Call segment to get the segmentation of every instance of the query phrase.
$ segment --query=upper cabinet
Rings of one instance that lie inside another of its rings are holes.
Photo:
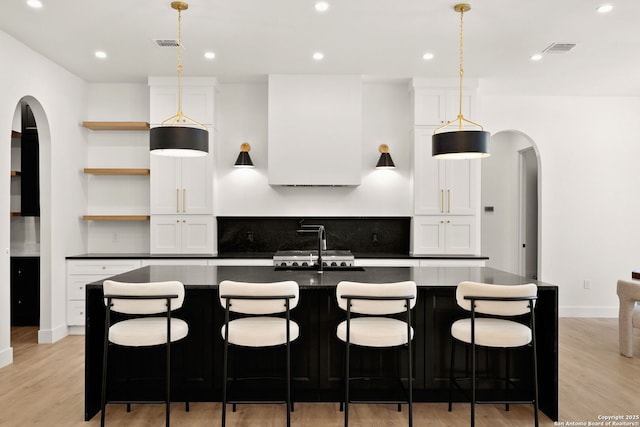
[[[360,75],[270,75],[268,86],[268,176],[270,185],[315,185],[322,186],[361,185],[362,95],[362,83]]]
[[[434,88],[433,83],[419,79],[414,79],[412,88],[414,101],[414,126],[425,126],[438,127],[456,119],[460,111],[460,94],[459,87],[451,82],[447,82],[452,87]],[[462,105],[462,112],[465,118],[471,118],[474,113],[475,107],[475,87],[469,86],[463,88]]]
[[[215,114],[214,93],[216,82],[215,78],[200,78],[191,77],[182,79],[181,101],[183,114],[197,122],[209,126],[215,126]],[[177,114],[179,101],[178,96],[177,77],[149,77],[148,81],[150,88],[150,124],[159,125],[165,120]],[[189,122],[185,121],[179,125],[193,125]]]
[[[414,168],[414,210],[416,214],[425,215],[473,215],[477,213],[479,198],[479,160],[442,160],[434,159],[431,155],[431,143],[432,129],[415,129]]]
[[[182,158],[152,155],[150,159],[151,169],[151,214],[213,214],[213,181],[210,153],[207,157]]]

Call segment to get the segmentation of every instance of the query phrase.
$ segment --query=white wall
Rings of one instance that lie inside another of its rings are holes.
[[[412,214],[411,149],[412,144],[410,96],[406,83],[364,83],[363,91],[362,185],[355,187],[272,187],[268,185],[267,168],[267,83],[237,84],[221,84],[217,95],[218,129],[216,140],[216,170],[214,208],[217,215],[276,216],[301,215],[386,216],[399,215],[407,216]],[[255,165],[254,169],[234,168],[233,165],[240,149],[240,144],[245,141],[250,143],[252,148],[250,154]],[[393,170],[376,170],[375,165],[379,157],[378,146],[383,143],[388,145],[397,168]],[[315,162],[311,156],[307,161]]]
[[[519,239],[518,233],[519,195],[519,155],[518,151],[531,145],[525,136],[516,132],[499,132],[492,135],[490,148],[491,156],[482,160],[481,223],[482,232],[481,255],[489,257],[486,266],[513,273],[519,275],[519,254],[517,250]],[[493,212],[484,212],[486,206],[493,207]]]
[[[0,63],[8,65],[0,68],[0,135],[5,135],[4,143],[0,141],[0,176],[8,177],[10,168],[10,132],[17,103],[25,96],[30,96],[39,131],[40,142],[41,188],[41,323],[39,334],[39,342],[52,342],[66,335],[65,272],[65,255],[85,252],[85,228],[78,218],[85,204],[83,189],[77,178],[77,171],[85,161],[86,149],[80,124],[86,114],[85,85],[83,81],[0,31]],[[4,179],[0,185],[0,367],[12,361],[12,350],[10,346],[10,256],[9,179]]]
[[[617,316],[616,280],[620,278],[629,278],[632,270],[638,267],[640,250],[640,222],[638,218],[640,200],[637,196],[640,183],[637,161],[640,156],[638,137],[640,133],[640,99],[632,97],[532,96],[511,96],[484,94],[480,98],[482,117],[477,118],[492,133],[508,129],[516,129],[528,135],[539,149],[540,161],[540,253],[539,266],[540,280],[558,285],[560,290],[560,311],[562,316]],[[583,280],[591,280],[591,290],[583,289]]]
[[[87,199],[86,213],[97,215],[149,215],[150,206],[149,176],[111,176],[85,175],[78,171],[78,178],[86,185]],[[88,151],[85,167],[102,168],[149,168],[149,131],[98,131],[86,130]],[[134,84],[115,84],[91,83],[87,90],[88,103],[86,121],[149,121],[149,88],[146,83]],[[87,250],[91,253],[149,253],[149,221],[88,221]]]

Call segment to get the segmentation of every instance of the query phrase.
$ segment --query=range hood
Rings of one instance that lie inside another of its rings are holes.
[[[268,172],[269,184],[275,186],[355,186],[361,184],[362,94],[362,80],[360,75],[270,75],[268,85]]]

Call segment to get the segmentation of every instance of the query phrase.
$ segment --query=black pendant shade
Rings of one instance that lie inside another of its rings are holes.
[[[381,152],[380,156],[376,165],[376,168],[394,168],[396,167],[389,153],[387,152]]]
[[[476,130],[465,130],[463,131],[458,131],[437,133],[432,136],[432,157],[444,159],[470,159],[487,157],[490,155],[488,149],[490,133],[486,131]]]
[[[201,128],[181,126],[161,126],[150,129],[150,149],[153,154],[168,156],[187,157],[193,157],[206,156],[208,152],[209,140],[207,130]]]
[[[254,166],[251,158],[248,151],[241,151],[238,156],[234,165],[236,167],[252,167]]]

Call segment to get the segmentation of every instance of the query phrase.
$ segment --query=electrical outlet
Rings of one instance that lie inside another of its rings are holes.
[[[583,282],[583,286],[585,290],[587,290],[591,289],[591,281],[585,279]]]
[[[112,239],[113,242],[119,242],[119,237],[117,232],[113,232]]]

